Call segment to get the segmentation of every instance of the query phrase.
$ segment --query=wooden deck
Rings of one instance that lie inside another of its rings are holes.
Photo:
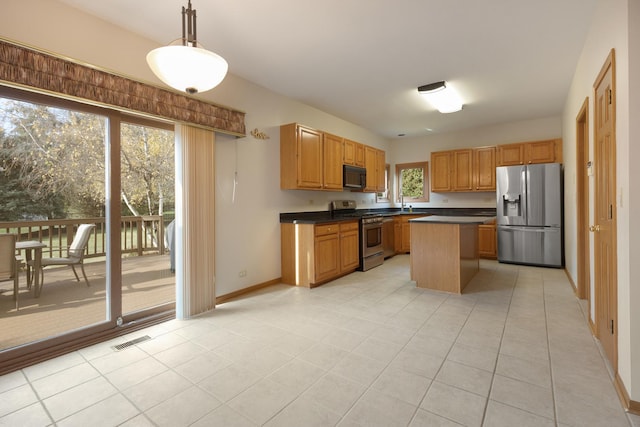
[[[91,285],[87,288],[79,268],[77,268],[81,281],[77,282],[70,267],[50,267],[45,269],[44,286],[39,297],[35,298],[32,291],[28,290],[25,272],[20,274],[20,298],[19,311],[15,311],[15,304],[13,298],[13,282],[0,282],[0,349],[5,349],[63,333],[102,321],[106,318],[105,261],[85,260],[85,269]],[[169,255],[144,255],[124,258],[122,262],[123,286],[123,313],[130,313],[175,300],[175,275],[169,271]]]

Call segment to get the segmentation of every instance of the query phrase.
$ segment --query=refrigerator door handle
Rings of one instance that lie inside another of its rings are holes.
[[[561,228],[557,227],[541,227],[519,226],[500,226],[499,229],[506,232],[514,232],[518,231],[535,232],[541,233],[548,232],[559,232]]]
[[[525,195],[521,201],[522,216],[524,224],[528,224],[528,205],[529,199],[528,201],[529,196],[528,173],[528,169],[525,165],[521,172],[521,179],[520,183],[521,187],[521,194]]]

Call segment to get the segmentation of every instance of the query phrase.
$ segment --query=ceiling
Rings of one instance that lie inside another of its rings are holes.
[[[192,0],[192,7],[197,10],[198,40],[206,48],[223,56],[229,62],[229,72],[274,91],[364,127],[384,137],[397,138],[401,133],[409,137],[557,115],[561,113],[595,7],[596,0],[395,0]],[[181,35],[181,7],[187,5],[187,0],[59,0],[164,45]],[[417,92],[416,87],[445,79],[458,90],[465,102],[463,111],[443,115],[433,109]]]

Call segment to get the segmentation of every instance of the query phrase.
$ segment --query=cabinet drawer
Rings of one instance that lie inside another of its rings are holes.
[[[341,223],[339,226],[340,232],[352,231],[353,230],[358,230],[359,224],[358,226],[358,222],[350,222],[346,223]]]
[[[339,231],[339,225],[335,223],[331,223],[333,224],[316,225],[315,228],[315,236],[319,236],[336,233]]]

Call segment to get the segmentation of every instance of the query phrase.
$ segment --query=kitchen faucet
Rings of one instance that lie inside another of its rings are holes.
[[[401,212],[405,212],[404,211],[405,206],[403,193],[400,193],[399,195],[401,206]]]

